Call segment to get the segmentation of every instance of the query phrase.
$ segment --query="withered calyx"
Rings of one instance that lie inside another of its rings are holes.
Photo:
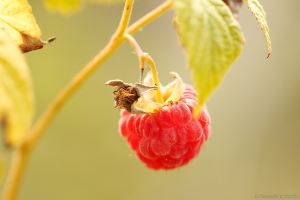
[[[156,90],[158,88],[155,86],[149,86],[139,83],[132,84],[130,83],[125,83],[124,81],[117,79],[113,80],[111,80],[106,82],[105,84],[109,86],[112,86],[117,88],[113,93],[115,96],[114,101],[115,99],[115,108],[124,109],[129,112],[133,114],[144,114],[145,112],[140,109],[136,106],[136,104],[139,98],[145,93],[152,90]]]

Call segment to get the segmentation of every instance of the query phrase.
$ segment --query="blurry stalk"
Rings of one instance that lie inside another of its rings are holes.
[[[134,0],[126,0],[122,17],[117,30],[109,42],[69,83],[57,96],[36,122],[30,132],[27,138],[22,145],[15,149],[11,162],[10,170],[2,192],[1,199],[4,200],[13,200],[16,198],[21,179],[29,153],[32,148],[57,113],[64,104],[71,96],[87,79],[97,68],[101,64],[122,44],[125,39],[124,34],[132,34],[139,30],[139,29],[158,17],[171,7],[171,0],[168,0],[147,14],[132,25],[128,27]],[[151,65],[155,66],[153,61],[150,56],[143,58]]]

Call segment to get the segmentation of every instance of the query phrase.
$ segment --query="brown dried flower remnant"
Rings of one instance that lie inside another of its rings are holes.
[[[148,91],[157,89],[156,85],[152,87],[140,83],[130,84],[118,79],[114,79],[116,80],[111,80],[106,82],[105,84],[110,86],[117,87],[117,88],[113,93],[115,96],[114,101],[115,99],[115,108],[124,109],[129,112],[133,114],[143,114],[146,113],[135,106],[135,105],[138,100],[142,95],[144,93],[148,92]]]
[[[117,90],[114,91],[113,94],[116,95],[114,99],[115,101],[115,108],[123,108],[130,112],[131,110],[131,105],[136,101],[137,101],[140,96],[138,94],[135,88],[131,86],[125,86],[123,87],[118,87]]]

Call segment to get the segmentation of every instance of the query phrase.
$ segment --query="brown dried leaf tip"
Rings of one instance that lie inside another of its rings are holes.
[[[33,38],[27,35],[22,34],[23,40],[23,44],[19,45],[19,46],[23,53],[27,53],[27,52],[35,50],[42,49],[44,45],[49,44],[55,40],[56,38],[57,37],[52,37],[45,41],[40,40],[42,39]]]
[[[109,86],[117,87],[117,88],[113,93],[115,96],[114,101],[115,99],[115,108],[124,109],[129,112],[133,114],[144,114],[145,112],[135,106],[139,98],[145,93],[151,90],[154,90],[158,88],[155,86],[153,87],[149,86],[139,83],[132,84],[130,83],[125,83],[124,81],[117,79],[114,80],[111,80],[106,82],[105,84]]]
[[[242,6],[242,2],[243,4],[242,0],[223,0],[223,2],[225,2],[230,9],[232,13],[236,20],[237,19],[239,18],[239,12]]]

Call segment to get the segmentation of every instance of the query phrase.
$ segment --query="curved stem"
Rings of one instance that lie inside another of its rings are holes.
[[[126,29],[129,21],[132,7],[133,3],[133,0],[126,0],[121,21],[117,30],[113,37],[105,47],[82,69],[70,82],[58,95],[54,100],[39,118],[31,130],[27,139],[20,147],[16,149],[12,159],[11,164],[10,170],[1,195],[1,200],[14,200],[16,197],[22,174],[24,170],[27,159],[31,149],[37,141],[59,110],[73,93],[75,92],[77,88],[81,86],[84,82],[100,64],[104,62],[123,42],[123,33],[131,33],[131,34],[135,32],[148,23],[166,11],[171,5],[171,1],[169,0],[155,9]]]
[[[121,44],[122,40],[116,40],[112,39],[86,66],[75,76],[67,86],[63,89],[49,106],[43,114],[38,120],[33,127],[25,144],[28,148],[32,147],[46,127],[55,115],[68,99],[82,84],[94,71],[97,67],[99,65],[105,61]]]
[[[137,55],[139,60],[140,68],[142,70],[144,70],[144,63],[143,63],[141,58],[143,53],[143,52],[139,45],[136,41],[130,34],[126,33],[123,35],[124,39],[126,39],[133,48],[135,51]],[[143,77],[140,77],[140,81],[142,78]]]
[[[41,133],[45,128],[49,122],[61,107],[64,103],[74,92],[95,70],[102,63],[121,45],[123,41],[122,37],[128,25],[130,18],[133,4],[134,0],[126,0],[122,16],[117,31],[107,45],[87,64],[71,81],[59,94],[56,98],[40,118],[35,124],[36,124],[32,129],[27,140],[26,145],[30,148],[34,144],[41,134]]]
[[[146,61],[148,62],[151,69],[151,72],[153,76],[153,80],[156,86],[158,87],[156,91],[156,100],[158,103],[162,103],[163,104],[164,102],[163,97],[161,91],[161,87],[158,76],[158,72],[157,72],[155,63],[153,59],[146,53],[143,53],[142,59],[144,60],[142,61]]]
[[[157,86],[157,89],[155,90],[156,94],[156,101],[163,104],[164,103],[162,94],[159,80],[157,71],[156,66],[153,59],[149,56],[149,54],[143,52],[138,44],[134,38],[129,34],[126,34],[125,32],[124,37],[134,49],[137,54],[138,57],[140,62],[140,69],[143,70],[144,70],[144,66],[145,62],[148,62],[152,73],[155,86]],[[142,78],[141,76],[140,81]]]
[[[54,117],[67,100],[73,93],[87,78],[97,67],[100,64],[114,52],[120,45],[122,41],[118,39],[119,43],[114,42],[117,40],[111,40],[106,47],[95,56],[86,66],[81,72],[77,74],[65,88],[59,94],[49,106],[39,119],[36,122],[22,146],[17,149],[18,153],[14,154],[13,158],[11,162],[11,170],[8,176],[7,180],[3,189],[3,193],[0,199],[3,200],[11,200],[15,199],[17,189],[20,183],[22,172],[24,171],[25,163],[27,159],[27,155],[38,139]],[[22,149],[27,149],[27,151],[23,151]]]
[[[130,26],[126,30],[124,24],[128,24],[130,15],[126,13],[131,11],[133,0],[127,0],[123,11],[123,15],[120,23],[115,35],[109,43],[88,63],[71,81],[62,91],[56,98],[52,103],[46,110],[35,124],[31,131],[27,141],[24,144],[30,148],[36,141],[58,111],[64,103],[83,82],[88,78],[90,74],[114,52],[121,44],[124,38],[118,36],[122,33],[133,33],[137,31],[142,27],[162,14],[171,7],[171,2],[172,1],[168,0],[147,14],[139,20]],[[127,22],[121,21],[126,20]],[[129,6],[129,9],[126,8]]]
[[[24,170],[24,167],[26,163],[28,155],[28,153],[27,149],[21,148],[17,148],[12,157],[11,166],[9,170],[8,177],[5,184],[3,188],[3,194],[1,194],[1,200],[12,200],[16,198],[19,185],[20,178]]]
[[[137,31],[142,27],[154,20],[155,18],[159,17],[162,13],[166,12],[169,8],[171,8],[172,3],[171,0],[167,0],[167,1],[163,3],[159,6],[141,18],[129,27],[127,28],[126,33],[131,34],[135,33]]]
[[[140,77],[139,82],[142,83],[143,79],[144,68],[144,64],[141,58],[142,58],[142,54],[143,52],[140,47],[136,41],[130,34],[126,33],[123,36],[129,43],[134,49],[138,57],[140,66]]]

